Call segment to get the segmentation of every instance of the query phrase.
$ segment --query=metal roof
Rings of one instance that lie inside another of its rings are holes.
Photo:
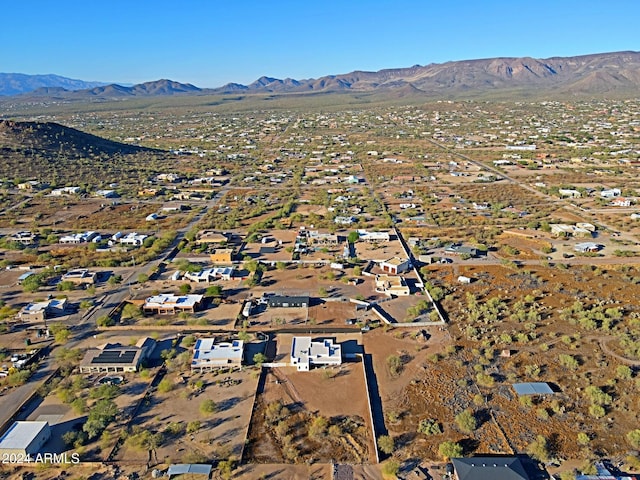
[[[543,382],[529,382],[527,383],[521,383],[513,384],[514,389],[518,395],[545,395],[554,393],[547,383]]]
[[[529,480],[529,476],[523,466],[519,458],[511,456],[488,456],[486,457],[452,458],[452,462],[459,480]]]
[[[49,429],[49,424],[45,421],[16,421],[0,439],[0,448],[27,448],[36,437],[40,434],[43,429]]]
[[[212,469],[212,465],[202,464],[173,464],[175,465],[170,465],[167,474],[170,477],[174,475],[191,474],[199,474],[209,476]]]

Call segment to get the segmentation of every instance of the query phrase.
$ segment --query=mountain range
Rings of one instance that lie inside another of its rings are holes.
[[[40,75],[30,75],[18,73],[0,73],[0,95],[5,96],[11,96],[29,92],[40,88],[55,87],[70,91],[86,89],[90,89],[98,86],[107,85],[107,82],[92,82],[68,78],[52,74]]]
[[[79,89],[62,85],[45,85],[28,93],[22,93],[22,97],[48,97],[71,100],[106,100],[120,98],[177,95],[262,94],[353,92],[371,92],[397,96],[443,96],[449,98],[471,96],[485,93],[502,92],[567,95],[636,95],[640,88],[640,52],[625,51],[569,57],[554,57],[546,59],[522,58],[497,58],[457,61],[404,68],[386,69],[375,72],[357,71],[345,74],[324,76],[316,79],[281,79],[264,76],[249,85],[230,83],[219,88],[207,89],[168,80],[160,80],[127,87],[115,84]],[[0,93],[7,90],[2,79],[4,74],[0,74]]]

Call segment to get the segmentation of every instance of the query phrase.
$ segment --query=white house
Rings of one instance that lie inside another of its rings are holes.
[[[334,220],[334,223],[341,225],[349,225],[353,223],[357,220],[356,218],[352,216],[348,217],[342,216],[336,216]]]
[[[199,272],[188,272],[184,273],[184,278],[198,283],[202,283],[209,282],[219,279],[227,281],[231,279],[233,275],[234,269],[233,267],[212,267],[214,268],[205,269]]]
[[[206,338],[197,340],[194,346],[194,353],[191,365],[192,371],[203,372],[225,367],[236,367],[241,368],[243,359],[244,345],[243,341],[239,340],[234,340],[231,342],[220,342],[216,343],[214,338]]]
[[[201,306],[203,299],[203,295],[190,295],[178,296],[171,294],[158,294],[147,298],[143,306],[143,310],[145,314],[150,314],[171,315],[183,312],[193,313]]]
[[[309,371],[312,366],[341,365],[342,361],[341,345],[334,344],[332,340],[328,339],[314,341],[309,337],[293,337],[291,352],[291,364],[297,367],[297,371]]]
[[[357,232],[359,236],[360,241],[370,242],[374,243],[375,242],[390,242],[390,236],[388,232],[382,232],[380,231],[372,232],[362,229],[358,229]]]
[[[119,240],[119,242],[124,245],[139,246],[143,246],[144,241],[149,235],[139,234],[136,232],[132,232],[122,236]]]
[[[375,288],[376,292],[383,293],[388,296],[392,297],[397,296],[406,296],[410,295],[410,290],[404,278],[399,276],[392,276],[385,274],[375,275]]]
[[[621,195],[621,190],[618,188],[614,188],[612,189],[607,189],[600,191],[600,196],[603,198],[613,198]]]
[[[394,257],[387,260],[379,262],[379,266],[384,272],[389,273],[395,275],[408,271],[411,267],[411,263],[409,259],[403,259],[399,257]]]
[[[561,197],[579,198],[581,197],[581,193],[577,190],[571,189],[560,189],[559,188],[558,193]]]
[[[79,233],[62,236],[59,241],[59,243],[66,244],[77,244],[86,243],[98,236],[98,233],[94,231],[88,231],[83,233]]]
[[[623,207],[628,207],[631,205],[631,201],[629,199],[620,197],[612,201],[611,204],[612,206]]]

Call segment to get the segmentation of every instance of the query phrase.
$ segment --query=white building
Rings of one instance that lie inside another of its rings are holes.
[[[614,189],[607,189],[600,191],[600,196],[603,198],[613,198],[621,195],[621,190],[617,188],[612,188]]]
[[[403,259],[399,257],[394,257],[384,261],[379,262],[379,266],[384,272],[389,273],[395,275],[408,271],[411,267],[411,263],[409,259]]]
[[[62,236],[59,241],[59,243],[66,244],[78,244],[90,242],[92,240],[99,234],[94,231],[88,231],[83,233],[79,233]]]
[[[47,421],[16,421],[0,439],[0,455],[4,458],[13,458],[14,454],[18,458],[26,458],[27,454],[33,456],[40,452],[45,443],[50,439],[50,427]]]
[[[193,313],[202,305],[203,295],[190,295],[178,296],[171,294],[158,294],[147,298],[143,306],[143,310],[145,314],[153,314],[168,315],[177,314],[183,312]]]
[[[298,371],[309,371],[312,366],[339,365],[342,363],[341,346],[334,344],[332,340],[328,339],[314,341],[309,337],[293,337],[291,353],[291,364],[296,366]]]
[[[350,225],[355,222],[358,220],[356,218],[352,216],[348,217],[344,216],[336,216],[334,219],[334,223],[341,225]]]
[[[397,296],[406,296],[410,295],[410,290],[404,278],[399,276],[392,276],[384,274],[375,276],[375,288],[376,292],[383,293],[388,296],[392,297]]]
[[[124,245],[138,246],[142,246],[145,240],[148,236],[143,234],[139,234],[136,232],[132,232],[122,236],[119,240],[119,242]]]
[[[243,358],[244,342],[240,340],[234,340],[231,342],[222,342],[216,343],[214,338],[206,338],[204,339],[198,339],[194,347],[194,353],[191,365],[192,371],[204,372],[224,367],[241,367]]]
[[[205,269],[199,272],[184,272],[184,278],[197,283],[207,283],[218,279],[225,280],[229,280],[233,277],[234,267],[212,267],[214,268]]]
[[[388,232],[375,231],[371,232],[363,229],[358,229],[357,232],[359,236],[359,240],[362,241],[374,243],[375,242],[390,242],[390,236]]]

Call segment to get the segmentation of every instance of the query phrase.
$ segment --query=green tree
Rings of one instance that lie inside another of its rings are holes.
[[[429,436],[432,435],[441,434],[442,430],[440,424],[434,419],[424,419],[419,422],[417,430],[418,432]]]
[[[395,460],[391,459],[389,460],[383,464],[382,471],[384,475],[391,477],[396,477],[399,471],[400,467],[400,463]]]
[[[206,290],[206,295],[212,297],[218,297],[222,296],[222,294],[223,288],[219,285],[210,285]]]
[[[189,294],[191,292],[192,288],[190,284],[182,284],[181,286],[180,284],[179,290],[180,294],[185,295]]]
[[[468,409],[461,412],[455,416],[456,423],[462,432],[467,433],[472,433],[476,428],[477,424],[476,419],[471,410]]]
[[[622,379],[628,379],[632,378],[632,371],[630,367],[626,365],[618,365],[616,369],[616,374],[617,378]]]
[[[107,315],[103,315],[96,320],[96,323],[98,327],[109,327],[115,325],[115,320],[111,318],[111,317]]]
[[[396,355],[389,355],[386,360],[387,365],[392,376],[396,376],[400,374],[403,366],[403,363],[400,357]]]
[[[159,384],[158,385],[158,391],[161,393],[167,393],[173,390],[174,387],[174,383],[170,380],[166,378],[162,380],[161,380]]]
[[[438,447],[438,451],[441,456],[444,460],[448,460],[454,458],[461,457],[463,453],[463,449],[461,445],[455,442],[446,441],[441,443],[440,443]]]
[[[206,399],[200,404],[199,409],[200,413],[204,415],[210,415],[216,412],[217,408],[217,406],[215,402],[211,399]]]
[[[386,454],[390,455],[394,452],[395,448],[395,443],[393,437],[387,435],[383,435],[378,438],[378,446],[381,451]]]
[[[24,291],[28,293],[36,292],[43,284],[43,278],[39,275],[35,274],[31,275],[22,281],[21,284]]]
[[[323,437],[326,433],[328,426],[328,420],[322,416],[318,416],[314,418],[309,427],[308,433],[309,437],[316,439]]]
[[[353,244],[357,242],[359,238],[359,233],[356,231],[352,231],[348,234],[347,239],[348,243]]]
[[[58,283],[57,287],[56,287],[58,291],[71,291],[75,289],[75,283],[71,281],[62,281]]]
[[[186,428],[186,432],[189,433],[194,433],[198,431],[201,427],[201,422],[196,420],[188,423]]]
[[[130,303],[126,303],[122,310],[121,317],[122,319],[131,318],[135,319],[142,317],[142,311],[140,307],[134,304]]]
[[[590,440],[589,436],[585,433],[583,432],[579,432],[576,439],[578,444],[584,446],[588,444],[589,444]]]
[[[637,429],[630,431],[626,434],[626,438],[630,445],[635,449],[640,449],[640,429]]]
[[[259,367],[261,367],[264,362],[265,364],[266,359],[266,355],[261,352],[257,352],[259,353],[254,354],[253,359],[254,364],[255,364]]]
[[[535,440],[530,443],[527,448],[527,453],[536,459],[542,462],[545,462],[549,460],[549,452],[546,438],[542,435],[538,435]]]
[[[53,335],[56,342],[62,344],[67,342],[70,337],[71,333],[69,329],[65,326],[61,324],[54,324],[49,327],[51,332]]]
[[[147,282],[148,280],[149,282],[149,277],[147,274],[141,273],[140,273],[137,278],[138,283],[142,284]]]

